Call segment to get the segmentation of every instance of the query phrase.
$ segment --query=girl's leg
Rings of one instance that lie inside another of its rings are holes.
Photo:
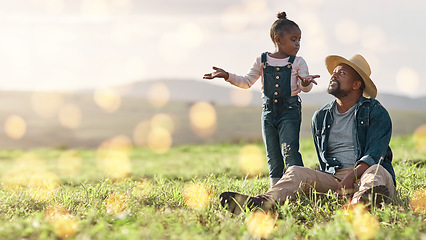
[[[279,137],[280,139],[282,155],[284,156],[285,163],[287,168],[294,166],[304,166],[303,164],[302,157],[299,151],[299,140],[301,120],[301,112],[300,108],[291,108],[284,111],[278,125]]]
[[[269,175],[271,179],[271,187],[272,185],[272,179],[279,180],[282,176],[284,170],[284,166],[283,157],[281,153],[279,137],[277,129],[271,122],[267,120],[266,114],[262,114],[262,133],[265,146],[266,150],[267,159],[268,161]]]

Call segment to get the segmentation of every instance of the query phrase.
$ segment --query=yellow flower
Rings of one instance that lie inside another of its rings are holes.
[[[379,227],[379,223],[376,217],[375,217],[368,212],[363,204],[350,204],[346,205],[342,211],[342,218],[350,224],[355,235],[358,239],[362,240],[366,240],[374,238],[374,237],[378,231]]]
[[[112,193],[105,202],[106,208],[107,213],[110,215],[117,215],[124,212],[128,209],[128,198],[124,194],[116,193]]]
[[[262,211],[255,211],[247,218],[246,223],[248,231],[253,237],[261,238],[265,238],[269,237],[272,233],[273,232],[276,221],[276,215],[272,213],[266,213]]]
[[[199,210],[205,208],[210,202],[210,196],[208,191],[207,190],[202,184],[198,184],[194,183],[186,186],[183,191],[183,197],[185,202],[187,206],[193,209]]]
[[[72,216],[73,215],[63,215],[61,216],[56,218],[54,222],[53,221],[54,231],[57,237],[64,239],[65,238],[69,238],[75,236],[78,231],[79,228],[78,223]]]
[[[147,198],[150,196],[153,189],[153,184],[148,180],[142,179],[138,181],[137,181],[133,187],[131,194],[134,198],[141,199]]]
[[[426,188],[422,188],[414,191],[411,196],[409,202],[411,208],[415,213],[420,214],[426,214]]]

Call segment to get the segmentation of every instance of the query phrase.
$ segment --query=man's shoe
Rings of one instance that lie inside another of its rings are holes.
[[[252,197],[242,194],[234,192],[225,192],[220,195],[220,197],[221,205],[227,210],[235,214],[239,214],[244,211],[246,207],[250,210],[257,208],[260,208],[264,210],[269,210],[273,209],[274,205],[269,203],[265,198],[261,197]]]
[[[369,203],[369,201],[372,205],[379,206],[382,202],[386,203],[390,203],[391,202],[389,190],[386,186],[382,185],[378,185],[380,186],[374,186],[374,187],[367,190],[360,196],[360,201],[365,203]]]

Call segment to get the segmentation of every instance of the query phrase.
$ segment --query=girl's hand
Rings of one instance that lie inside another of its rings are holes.
[[[209,79],[220,78],[224,78],[226,81],[229,77],[229,73],[222,69],[217,67],[213,66],[213,70],[215,70],[211,73],[208,73],[203,76],[203,79]]]
[[[319,76],[321,75],[309,75],[305,77],[301,77],[301,76],[297,74],[296,76],[300,79],[303,87],[308,87],[311,82],[315,84],[316,86],[317,84],[317,82],[313,79],[321,77]]]

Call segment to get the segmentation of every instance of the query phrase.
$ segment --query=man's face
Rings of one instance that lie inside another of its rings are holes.
[[[339,64],[334,70],[329,83],[328,89],[328,93],[336,97],[337,98],[341,98],[345,97],[352,91],[357,90],[355,89],[354,88],[354,82],[355,82],[357,78],[357,74],[353,68],[345,64]]]

